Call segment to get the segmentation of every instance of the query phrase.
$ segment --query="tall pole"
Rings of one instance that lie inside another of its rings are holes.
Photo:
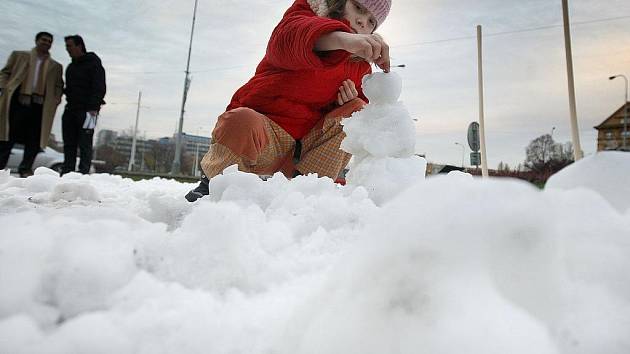
[[[628,98],[628,78],[624,75],[617,75],[609,77],[610,80],[614,80],[615,78],[622,77],[625,81],[625,99],[623,107],[624,113],[624,121],[622,137],[622,147],[623,151],[628,150],[626,142],[627,142],[628,130],[627,130],[629,118],[628,115],[628,111],[630,110],[630,106],[626,107],[629,103]]]
[[[198,166],[199,148],[199,142],[197,142],[196,146],[196,150],[194,164],[192,174],[193,172],[193,176],[197,176]]]
[[[573,65],[571,43],[570,27],[568,5],[568,0],[562,0],[564,31],[567,66],[570,112],[570,118],[572,134],[572,141],[574,148],[574,158],[576,162],[583,157],[580,141],[578,124],[577,120],[576,105],[574,81]]]
[[[550,135],[551,139],[550,140],[550,144],[552,144],[548,154],[550,162],[552,160],[554,153],[555,155],[554,146],[553,136],[556,128],[557,127],[553,126]]]
[[[135,158],[137,139],[137,134],[139,121],[139,117],[141,104],[141,98],[142,94],[140,90],[139,93],[137,107],[137,111],[134,129],[133,132],[132,142],[131,153],[129,161],[128,170],[129,172],[132,171],[132,168],[135,162]]]
[[[198,1],[199,0],[195,0],[191,32],[188,55],[183,95],[178,130],[176,138],[176,144],[175,155],[174,160],[172,165],[171,174],[176,174],[181,172],[181,159],[182,137],[183,123],[185,110],[185,106],[187,98],[188,90],[190,86],[190,63],[192,48],[192,46]]]
[[[482,176],[486,178],[489,176],[487,164],[487,157],[486,146],[485,133],[484,110],[483,78],[482,51],[482,28],[480,24],[477,27],[478,61],[478,76],[479,106],[479,113],[480,135],[481,160],[482,166]]]
[[[462,148],[462,165],[461,163],[462,168],[464,168],[465,154],[465,148],[463,144],[456,142],[455,143],[455,144],[461,146]]]

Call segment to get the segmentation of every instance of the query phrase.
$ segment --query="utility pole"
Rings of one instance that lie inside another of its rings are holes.
[[[480,137],[481,158],[482,170],[482,177],[486,178],[489,176],[487,164],[487,156],[485,134],[485,124],[484,120],[485,116],[484,111],[484,94],[483,92],[484,88],[483,84],[482,41],[482,26],[478,24],[477,29],[478,58],[478,80],[479,102],[479,115]]]
[[[190,85],[190,63],[195,24],[198,1],[199,0],[195,0],[192,23],[191,33],[188,54],[183,96],[179,122],[177,135],[176,136],[176,146],[174,160],[172,166],[171,173],[172,175],[177,174],[181,172],[181,162],[182,134],[186,100],[187,100],[187,96]]]
[[[139,120],[139,118],[141,103],[142,92],[140,90],[139,93],[137,107],[137,111],[134,129],[133,132],[132,142],[131,153],[128,166],[128,172],[132,171],[133,166],[135,162],[135,158],[137,139],[137,135]]]
[[[192,173],[195,177],[197,176],[198,166],[199,148],[199,142],[197,142],[196,145],[196,150],[194,164]]]
[[[564,31],[565,45],[567,66],[570,112],[570,118],[572,134],[572,141],[574,148],[574,158],[576,162],[583,157],[580,141],[578,124],[577,120],[575,92],[573,66],[571,43],[570,27],[568,5],[568,0],[562,0]]]
[[[465,149],[464,145],[458,142],[455,142],[455,145],[458,145],[462,147],[462,162],[461,164],[462,168],[465,168],[464,163],[465,165]]]

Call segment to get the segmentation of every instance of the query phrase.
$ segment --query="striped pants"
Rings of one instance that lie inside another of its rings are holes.
[[[345,137],[340,121],[363,108],[366,103],[359,99],[355,99],[329,113],[305,136],[301,140],[302,148],[298,164],[294,164],[293,159],[296,142],[289,134],[269,118],[249,108],[237,108],[224,113],[220,116],[212,133],[212,143],[208,152],[201,161],[201,166],[206,176],[211,178],[221,173],[228,166],[237,164],[240,171],[264,175],[271,175],[279,171],[290,179],[297,172],[304,175],[313,173],[335,179],[343,168],[348,164],[351,155],[340,149],[341,142]]]

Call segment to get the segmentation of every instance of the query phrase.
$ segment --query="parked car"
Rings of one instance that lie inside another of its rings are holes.
[[[39,167],[46,167],[60,173],[63,167],[64,157],[63,153],[57,151],[49,147],[47,147],[39,152],[32,167],[33,170]],[[13,148],[8,162],[6,168],[10,169],[13,173],[17,173],[19,164],[21,163],[24,152],[24,148],[22,144],[15,144]],[[91,166],[90,173],[94,173],[94,166]],[[93,163],[98,163],[101,161],[93,161]],[[79,160],[77,159],[77,169]]]

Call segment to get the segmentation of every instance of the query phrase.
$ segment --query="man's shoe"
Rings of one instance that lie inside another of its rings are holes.
[[[201,180],[198,186],[192,190],[187,193],[185,197],[188,202],[193,202],[200,198],[205,197],[203,196],[209,195],[209,179],[204,175],[202,175]]]
[[[20,178],[26,178],[34,175],[34,174],[32,170],[26,170],[28,171],[23,171],[19,172]]]

